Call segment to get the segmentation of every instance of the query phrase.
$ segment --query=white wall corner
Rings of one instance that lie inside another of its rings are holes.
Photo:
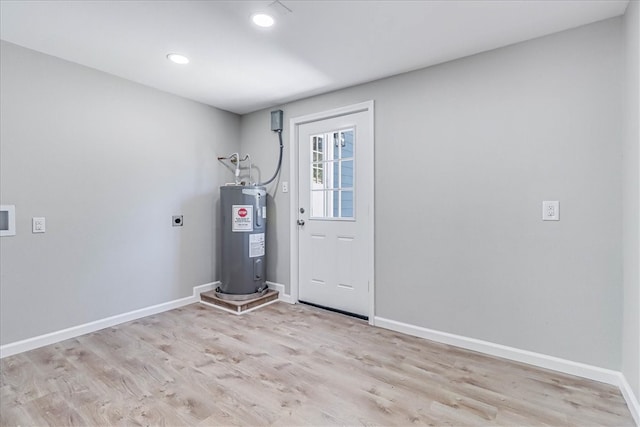
[[[280,301],[291,304],[295,304],[296,302],[292,295],[288,294],[285,293],[285,285],[279,283],[267,281],[266,283],[270,289],[273,289],[279,292],[278,299]]]
[[[127,322],[155,314],[167,311],[200,301],[200,293],[215,289],[221,283],[218,281],[196,286],[194,286],[192,296],[182,298],[167,302],[120,314],[80,325],[11,343],[0,346],[0,359],[20,353],[52,344]]]
[[[619,387],[636,423],[640,427],[640,420],[639,416],[640,410],[637,398],[623,375],[619,372],[565,359],[506,346],[476,339],[434,330],[380,317],[376,317],[374,321],[375,326],[414,336],[486,354],[536,366],[605,383]]]
[[[199,297],[201,293],[207,292],[213,290],[218,287],[221,283],[220,281],[215,281],[213,282],[196,286],[193,289],[193,296],[197,298],[199,301]]]
[[[640,402],[637,395],[636,397],[632,388],[623,374],[619,372],[619,383],[618,385],[624,398],[631,413],[637,426],[640,427]]]

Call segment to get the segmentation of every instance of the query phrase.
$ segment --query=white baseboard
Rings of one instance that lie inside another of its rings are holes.
[[[267,281],[267,285],[272,289],[277,290],[279,293],[279,301],[280,301],[291,304],[295,304],[296,303],[290,294],[285,294],[285,287],[283,284]]]
[[[480,340],[425,328],[379,317],[376,317],[374,322],[376,326],[450,345],[528,364],[590,379],[614,385],[619,385],[619,372],[582,363],[567,360],[556,357],[515,348]]]
[[[476,339],[430,329],[380,317],[375,317],[374,322],[375,326],[453,346],[532,365],[613,385],[619,387],[633,417],[637,425],[640,426],[640,406],[637,399],[625,378],[620,372],[530,351],[515,348]]]
[[[640,402],[638,398],[634,393],[632,389],[625,376],[621,372],[619,375],[619,387],[624,398],[637,426],[640,426]]]
[[[193,293],[191,296],[159,304],[106,318],[46,334],[11,343],[0,346],[0,358],[6,357],[48,345],[113,326],[130,321],[177,308],[194,303],[198,302],[200,293],[214,289],[221,282],[213,282],[193,287]]]
[[[195,286],[193,289],[193,294],[191,298],[195,298],[196,302],[200,300],[200,294],[206,292],[216,289],[221,283],[220,281],[215,281],[206,284]]]

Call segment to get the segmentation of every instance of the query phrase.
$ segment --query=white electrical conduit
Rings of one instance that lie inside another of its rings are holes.
[[[280,171],[282,163],[283,153],[283,149],[282,130],[277,130],[276,132],[278,133],[279,139],[279,149],[280,147],[279,154],[279,158],[277,167],[275,172],[273,176],[268,180],[267,181],[256,184],[258,186],[264,186],[272,182],[278,175]]]

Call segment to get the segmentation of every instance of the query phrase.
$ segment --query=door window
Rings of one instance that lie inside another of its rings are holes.
[[[355,176],[354,172],[355,164],[355,129],[337,130],[310,136],[311,152],[310,161],[311,219],[338,219],[355,220],[354,202]]]

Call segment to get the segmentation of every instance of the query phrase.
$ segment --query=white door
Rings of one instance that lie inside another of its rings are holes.
[[[371,121],[371,109],[298,125],[298,245],[299,301],[306,302],[366,317],[370,315],[371,306],[370,289],[373,268],[372,263],[373,246],[372,226],[373,204],[373,139]]]

